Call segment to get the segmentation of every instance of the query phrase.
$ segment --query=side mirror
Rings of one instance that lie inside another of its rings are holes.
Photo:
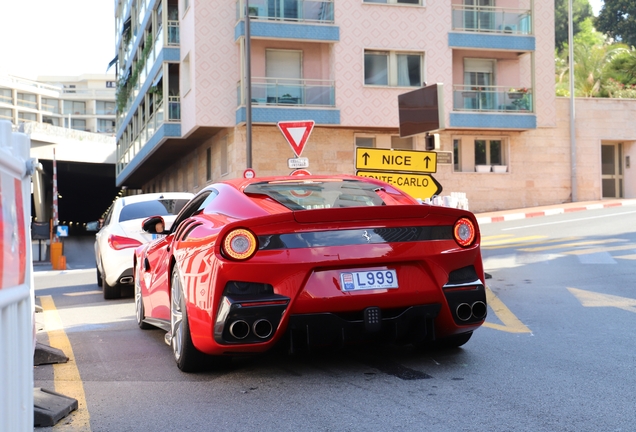
[[[163,234],[165,231],[165,224],[164,219],[160,216],[152,216],[142,221],[142,231],[152,234]]]

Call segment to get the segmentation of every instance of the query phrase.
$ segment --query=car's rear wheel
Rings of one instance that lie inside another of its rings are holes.
[[[191,337],[184,295],[178,270],[175,264],[172,272],[171,283],[171,343],[175,360],[179,369],[185,372],[194,372],[202,368],[209,358],[194,347]]]
[[[112,299],[116,299],[121,298],[121,286],[115,282],[115,285],[109,285],[107,281],[106,282],[106,277],[105,272],[102,272],[101,275],[103,294],[103,298],[107,300]],[[103,264],[102,267],[103,269]]]
[[[456,348],[461,346],[468,342],[471,339],[473,332],[464,333],[444,338],[435,341],[435,345],[442,348]]]
[[[143,321],[145,317],[145,311],[143,303],[143,298],[141,293],[141,289],[138,277],[135,275],[134,291],[135,297],[136,316],[136,320],[139,328],[144,330],[151,329],[153,326]]]

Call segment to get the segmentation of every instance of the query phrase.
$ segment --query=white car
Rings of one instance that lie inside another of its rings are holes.
[[[133,257],[135,248],[156,238],[159,234],[147,234],[142,229],[142,221],[149,217],[157,215],[162,216],[166,224],[165,231],[169,229],[177,214],[194,195],[190,193],[166,192],[134,195],[117,198],[110,207],[104,220],[103,226],[96,235],[95,248],[97,275],[97,283],[103,290],[104,299],[112,299],[121,297],[121,290],[122,286],[133,284]]]

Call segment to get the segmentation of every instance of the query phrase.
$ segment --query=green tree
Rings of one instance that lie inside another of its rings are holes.
[[[561,52],[568,42],[568,0],[555,0],[555,46],[557,50]],[[588,0],[573,0],[573,31],[574,35],[578,34],[581,29],[581,25],[587,18],[591,18],[593,16],[591,7]],[[625,0],[629,2],[634,0]]]
[[[605,0],[604,5],[595,21],[595,25],[598,31],[602,32],[617,41],[632,46],[636,46],[636,0]]]

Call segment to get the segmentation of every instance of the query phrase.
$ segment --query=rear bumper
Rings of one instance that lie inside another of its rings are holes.
[[[318,313],[294,315],[290,316],[287,328],[291,351],[302,350],[310,346],[341,345],[372,340],[386,342],[417,343],[435,339],[434,321],[441,309],[441,304],[430,304],[413,306],[401,309],[390,309],[368,308],[358,313],[350,314]]]

